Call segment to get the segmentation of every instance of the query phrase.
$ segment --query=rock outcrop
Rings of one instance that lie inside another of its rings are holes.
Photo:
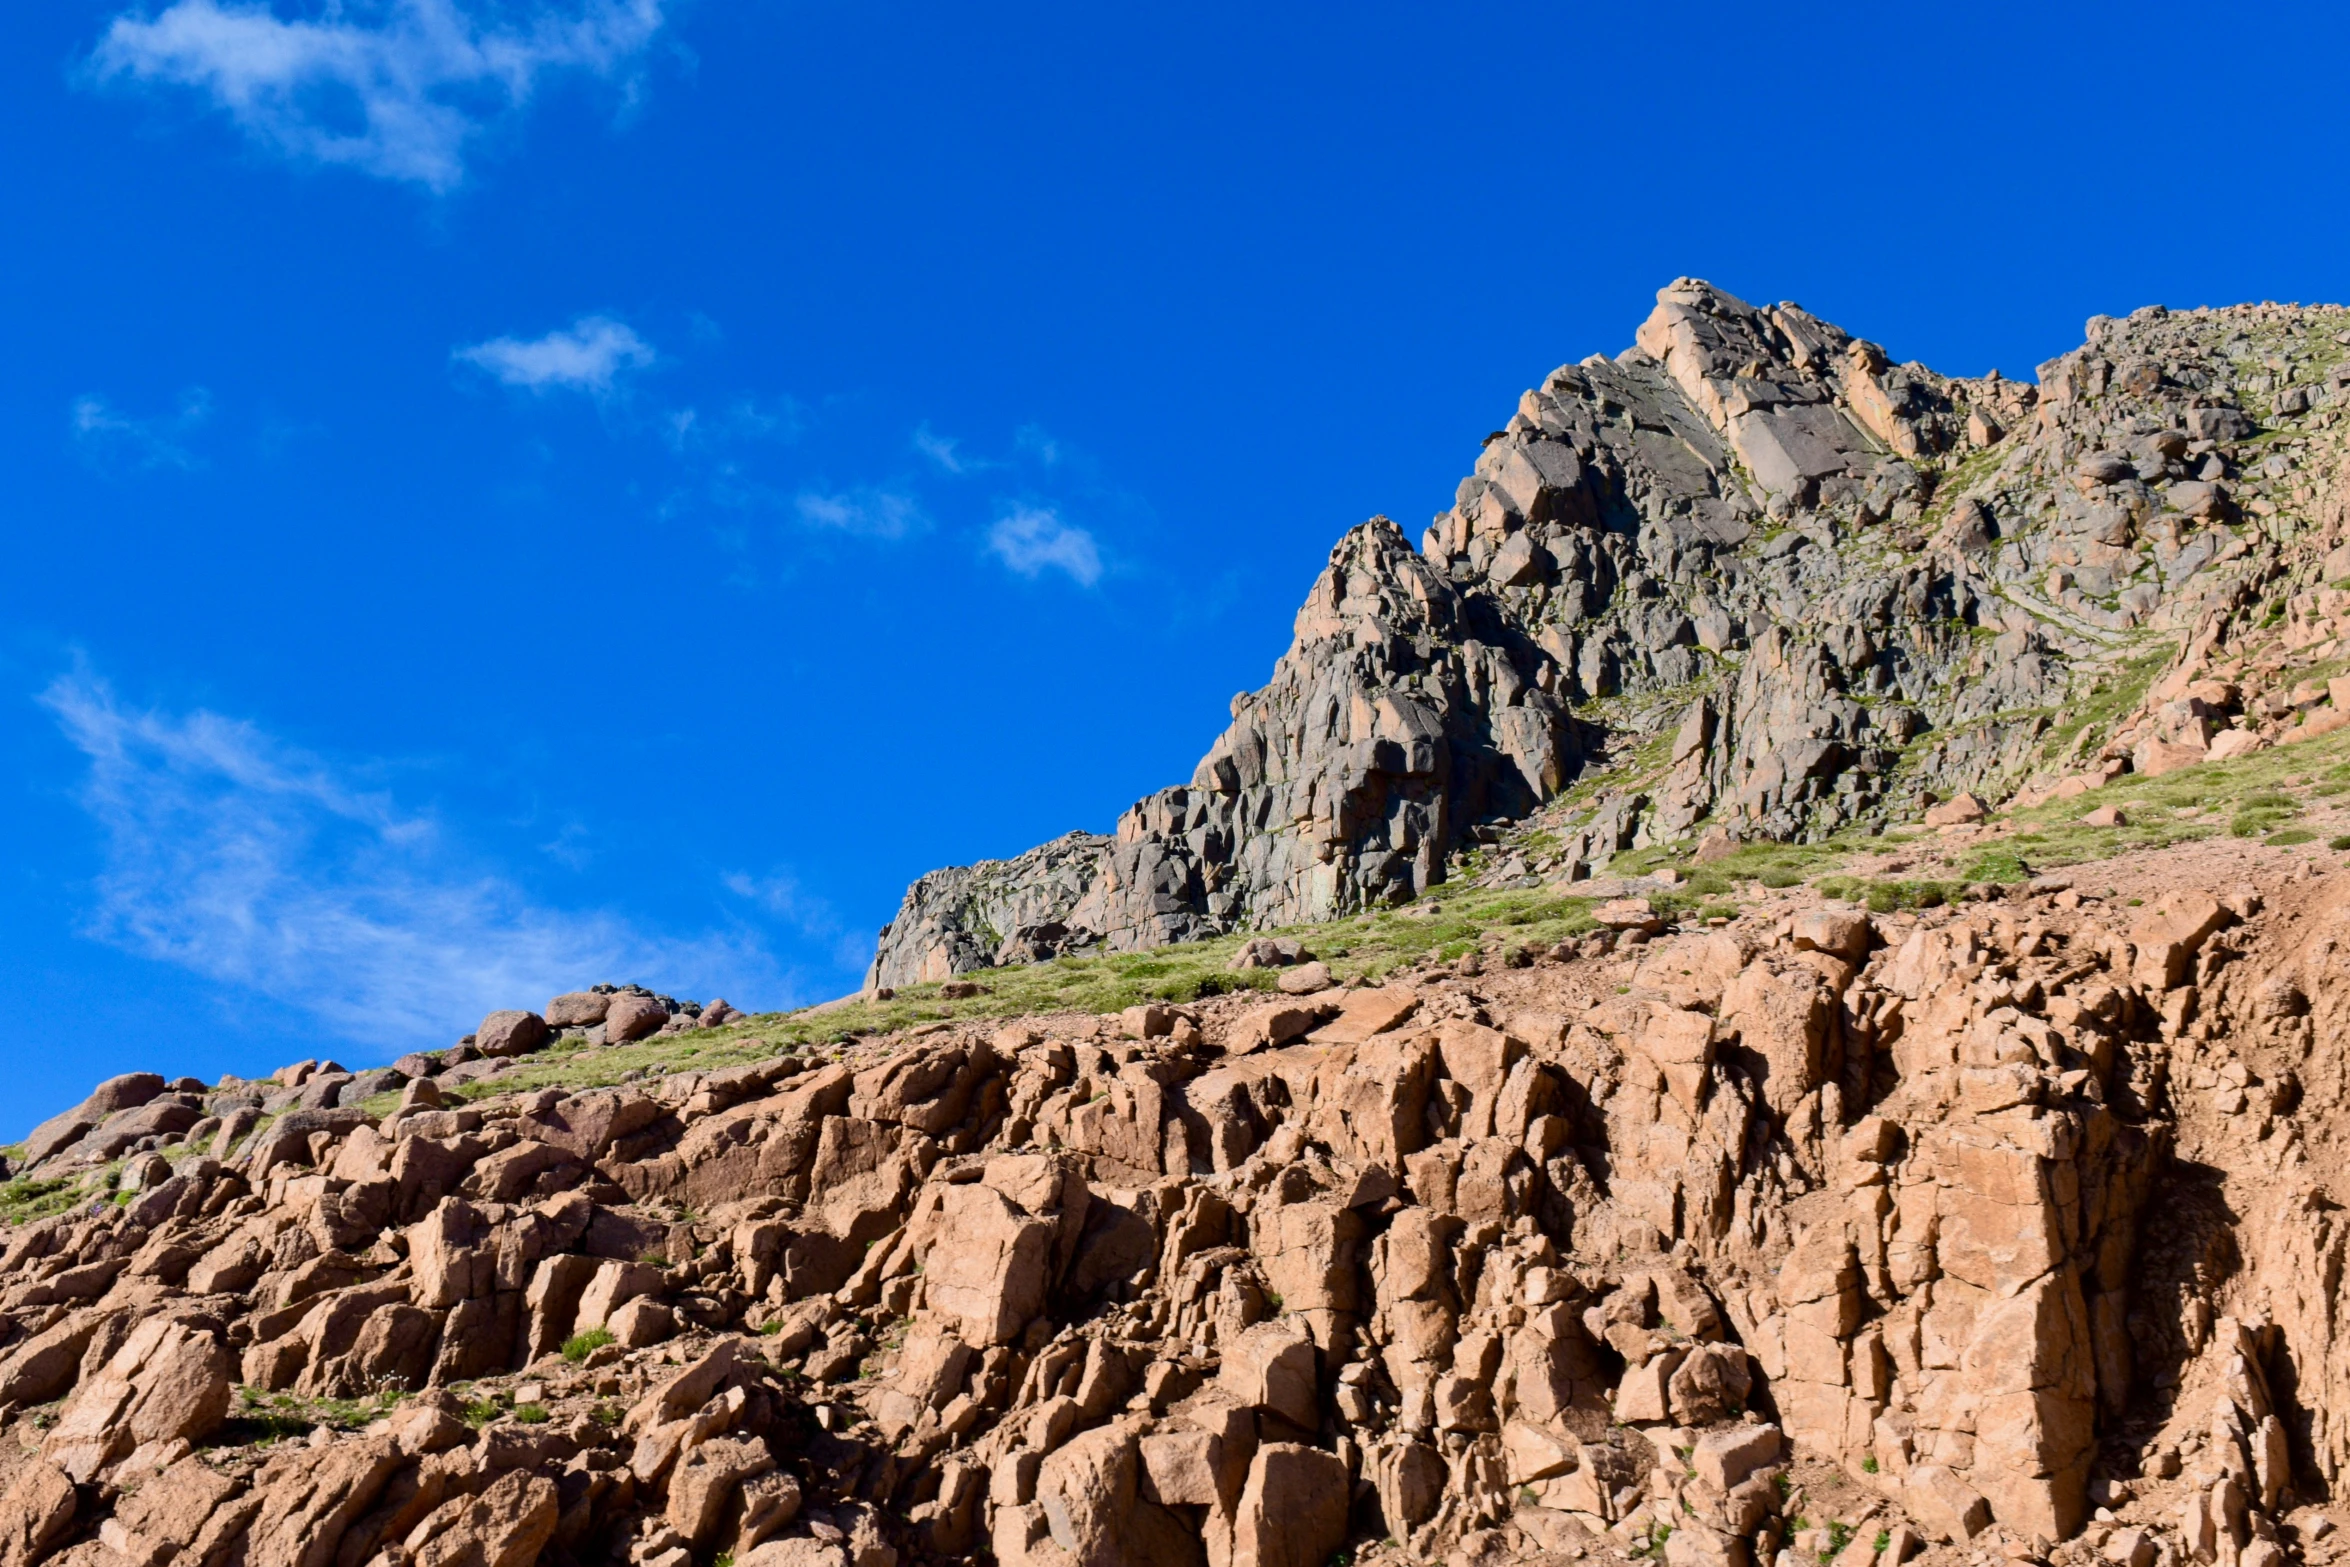
[[[2148,676],[2209,651],[2282,573],[2330,582],[2320,560],[2341,539],[2339,410],[2350,316],[2335,308],[2257,306],[2092,319],[2085,345],[2040,367],[2038,382],[1940,377],[1788,305],[1757,309],[1701,282],[1670,285],[1627,352],[1562,368],[1526,395],[1414,553],[1385,518],[1348,533],[1313,588],[1270,685],[1234,699],[1233,721],[1186,783],[1131,806],[1110,838],[1076,833],[1018,859],[936,872],[916,882],[877,944],[867,991],[1080,950],[1119,950],[1328,916],[1416,894],[1444,879],[1453,856],[1570,789],[1557,829],[1565,865],[1596,870],[1618,851],[1715,831],[1740,840],[1801,838],[1908,815],[1928,798],[1970,789],[2002,797],[2032,774],[2098,764],[2115,728],[2067,720],[2098,694],[2143,698]],[[2169,716],[2118,753],[2142,772],[2204,755],[2214,724]]]
[[[2054,1567],[2322,1559],[2319,1502],[2350,1458],[2336,1171],[2311,1153],[2350,1132],[2350,1088],[2338,1044],[2350,878],[2205,893],[2267,852],[2224,837],[2108,868],[2115,892],[2020,886],[1983,902],[1881,918],[1798,890],[1709,923],[1648,917],[1472,976],[1434,962],[1370,987],[941,1027],[616,1087],[443,1097],[423,1078],[388,1112],[296,1110],[195,1147],[176,1134],[117,1196],[9,1229],[0,1263],[0,1553],[16,1564],[294,1563],[834,1567],[992,1558],[1004,1567],[1455,1558],[1563,1563],[1593,1552],[1715,1567],[1955,1563],[1990,1550]],[[1266,940],[1249,962],[1305,956]]]

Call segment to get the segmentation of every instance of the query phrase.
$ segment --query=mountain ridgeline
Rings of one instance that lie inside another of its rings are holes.
[[[2037,382],[1940,376],[1787,304],[1756,308],[1698,280],[1671,284],[1627,351],[1560,368],[1522,398],[1415,550],[1400,527],[1378,516],[1344,535],[1297,615],[1294,641],[1263,689],[1242,695],[1190,780],[1136,802],[1108,836],[1074,832],[1013,859],[934,871],[915,882],[876,946],[867,991],[1076,952],[1133,950],[1240,930],[1314,921],[1409,898],[1443,882],[1461,852],[1542,811],[1573,877],[1625,850],[1717,833],[1740,840],[1805,840],[1914,815],[1923,801],[1965,789],[2002,796],[2037,772],[2086,762],[2111,736],[2078,718],[2088,693],[2126,688],[2214,643],[2294,561],[2292,547],[2339,511],[2339,497],[2302,483],[2282,445],[2349,381],[2342,309],[2268,305],[2092,318],[2084,345],[2039,367]]]

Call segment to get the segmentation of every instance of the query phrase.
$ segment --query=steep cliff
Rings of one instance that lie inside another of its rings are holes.
[[[2286,572],[2318,578],[2312,542],[2339,528],[2340,444],[2334,428],[2348,315],[2333,307],[2250,306],[2091,320],[2085,345],[2040,367],[2038,382],[1940,377],[1786,304],[1760,309],[1686,278],[1668,287],[1629,351],[1559,369],[1526,395],[1414,552],[1384,517],[1345,535],[1298,616],[1295,639],[1264,690],[1245,696],[1189,782],[1136,803],[1108,839],[1075,834],[1022,859],[933,873],[916,883],[877,946],[868,989],[1079,950],[1121,950],[1332,915],[1424,892],[1474,836],[1556,801],[1569,864],[1590,871],[1625,849],[1717,831],[1744,839],[1806,839],[1883,821],[1963,788],[2000,796],[2031,774],[2092,762],[2115,728],[2077,721],[2091,692],[2137,695],[2161,668],[2208,653]]]

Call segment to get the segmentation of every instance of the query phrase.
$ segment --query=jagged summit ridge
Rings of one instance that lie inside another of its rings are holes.
[[[1295,640],[1263,690],[1243,696],[1190,783],[1139,801],[1108,838],[1072,835],[1033,855],[923,877],[877,945],[869,989],[1084,949],[1120,950],[1333,915],[1426,890],[1473,835],[1571,793],[1565,860],[1594,868],[1622,850],[1714,829],[1742,838],[1799,839],[1893,818],[1932,794],[2007,787],[2042,766],[2066,696],[2161,635],[2207,641],[2323,498],[2301,486],[2247,509],[2238,496],[2284,477],[2258,443],[2315,417],[2337,391],[2343,312],[2268,305],[2091,320],[2085,345],[2040,367],[2038,383],[1940,376],[1787,304],[1757,308],[1696,279],[1670,284],[1624,354],[1563,367],[1526,394],[1414,551],[1383,517],[1346,534],[1300,610]]]

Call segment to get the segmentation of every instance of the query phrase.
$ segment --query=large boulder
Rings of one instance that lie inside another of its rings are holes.
[[[1257,1449],[1235,1518],[1232,1567],[1322,1567],[1344,1543],[1351,1490],[1345,1463],[1333,1454],[1301,1445],[1273,1442]]]
[[[663,1027],[668,1019],[668,1011],[655,997],[637,993],[621,993],[611,997],[605,1017],[606,1041],[613,1044],[626,1043],[649,1036]]]
[[[83,1102],[41,1123],[26,1139],[25,1158],[27,1165],[39,1164],[74,1143],[113,1114],[147,1104],[166,1090],[166,1079],[150,1071],[123,1074],[100,1083]]]
[[[495,1058],[522,1055],[539,1048],[548,1036],[548,1021],[536,1013],[522,1010],[509,1009],[492,1012],[484,1018],[475,1033],[475,1047],[482,1055]]]
[[[83,1385],[47,1437],[42,1450],[77,1480],[87,1484],[104,1466],[146,1444],[182,1440],[194,1442],[216,1430],[227,1417],[236,1362],[228,1347],[211,1333],[167,1318],[150,1318],[135,1328],[97,1375]]]
[[[592,1026],[605,1021],[612,999],[608,992],[580,991],[556,996],[547,1005],[544,1016],[548,1024],[554,1027]]]

